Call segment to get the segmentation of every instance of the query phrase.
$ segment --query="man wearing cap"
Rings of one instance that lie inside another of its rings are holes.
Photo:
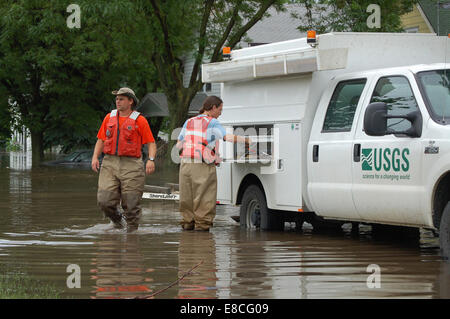
[[[152,174],[155,169],[154,159],[156,155],[156,145],[147,120],[134,110],[139,101],[133,91],[128,88],[122,88],[112,92],[116,97],[116,109],[112,111],[105,117],[97,136],[98,137],[91,164],[93,171],[98,172],[100,166],[98,159],[101,152],[105,153],[100,172],[97,197],[98,204],[106,217],[110,218],[116,228],[124,228],[126,223],[127,231],[131,232],[138,229],[141,212],[140,201],[142,197],[146,174]],[[141,149],[147,143],[149,158],[145,165],[145,173],[142,159]],[[119,204],[121,204],[124,214],[122,215],[119,210]]]

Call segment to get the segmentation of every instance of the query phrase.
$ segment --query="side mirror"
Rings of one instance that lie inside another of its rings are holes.
[[[376,102],[378,103],[373,103],[368,105],[365,112],[364,121],[364,130],[367,135],[372,136],[383,136],[387,134],[387,107],[385,103],[381,102]]]
[[[387,105],[383,102],[377,102],[369,104],[365,112],[364,119],[364,129],[367,135],[372,136],[382,136],[390,134],[403,134],[412,137],[420,137],[422,132],[422,126],[423,120],[420,111],[414,111],[409,113],[405,115],[387,115]],[[391,130],[387,128],[387,120],[391,118],[405,119],[411,122],[411,126],[408,130],[404,131],[397,131]]]
[[[406,131],[403,133],[405,134],[412,137],[420,137],[422,132],[422,126],[423,122],[422,117],[420,111],[417,111],[419,110],[408,113],[404,118],[405,118],[412,123],[411,127]]]

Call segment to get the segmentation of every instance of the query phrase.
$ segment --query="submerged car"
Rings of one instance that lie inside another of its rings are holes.
[[[90,167],[93,154],[93,149],[85,149],[83,150],[78,150],[73,152],[66,156],[61,159],[50,161],[43,163],[43,165],[52,166],[56,165],[61,166],[82,167],[80,166],[86,167]],[[100,164],[103,158],[103,153],[99,158]]]

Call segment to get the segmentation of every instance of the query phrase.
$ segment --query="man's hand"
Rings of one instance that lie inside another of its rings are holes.
[[[155,169],[155,165],[154,161],[148,160],[147,159],[146,166],[146,174],[149,175],[153,173],[154,173]]]
[[[98,139],[95,146],[92,159],[91,162],[91,166],[92,170],[98,173],[99,168],[100,166],[98,158],[102,152],[104,143],[103,140],[99,139]]]
[[[100,164],[99,166],[99,162],[98,158],[94,157],[93,156],[91,163],[92,170],[98,173],[98,171]]]

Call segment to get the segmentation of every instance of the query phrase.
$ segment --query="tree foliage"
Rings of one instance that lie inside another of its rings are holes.
[[[296,0],[295,2],[303,5],[306,9],[306,13],[304,17],[295,15],[301,22],[298,28],[300,31],[315,30],[319,33],[352,31],[355,32],[403,32],[400,19],[402,14],[412,11],[414,5],[418,0]],[[375,4],[379,5],[381,13],[381,24],[380,28],[370,28],[366,22],[371,13],[366,11],[370,4]]]
[[[112,90],[124,85],[133,86],[138,93],[145,93],[154,77],[154,71],[147,57],[140,53],[147,50],[139,35],[139,26],[136,22],[136,7],[132,1],[77,1],[81,8],[81,28],[68,28],[66,21],[70,13],[66,12],[68,3],[61,1],[26,0],[4,1],[0,2],[0,84],[9,99],[9,104],[15,106],[20,116],[20,123],[29,128],[32,136],[33,159],[42,160],[44,147],[60,144],[66,149],[78,146],[92,145],[96,138],[96,132],[105,114],[113,105]],[[2,110],[8,109],[2,105]]]
[[[152,20],[148,22],[152,29],[153,42],[155,50],[151,54],[152,60],[157,70],[161,82],[161,86],[168,99],[172,129],[181,126],[186,118],[189,106],[196,93],[201,90],[202,86],[200,72],[202,63],[221,61],[221,49],[226,45],[232,48],[236,47],[248,30],[267,15],[267,11],[271,6],[281,11],[286,1],[272,0],[245,1],[235,0],[169,0],[165,1],[152,0],[142,3],[143,9]],[[186,61],[192,62],[192,69],[184,69]]]
[[[11,113],[10,108],[8,103],[7,92],[0,85],[0,149],[6,146],[6,144],[11,135],[12,116]]]
[[[286,3],[301,3],[307,8],[305,17],[300,17],[300,30],[312,28],[320,32],[335,31],[400,31],[399,16],[411,8],[412,0],[363,0],[359,1],[343,0],[100,0],[79,0],[75,2],[81,7],[81,29],[67,27],[66,20],[70,14],[66,10],[70,2],[37,0],[0,0],[0,104],[0,139],[4,139],[9,134],[14,113],[19,114],[20,124],[29,128],[32,136],[33,158],[42,159],[44,148],[53,145],[63,145],[65,149],[93,145],[100,122],[113,105],[112,90],[125,86],[132,87],[140,98],[147,93],[161,90],[168,98],[171,130],[182,125],[187,116],[189,106],[196,93],[202,89],[201,74],[201,64],[221,61],[221,51],[224,46],[235,48],[245,36],[247,31],[259,21],[267,17],[269,9],[284,10]],[[366,22],[368,15],[366,9],[369,3],[378,3],[381,9],[382,29],[367,30]]]

